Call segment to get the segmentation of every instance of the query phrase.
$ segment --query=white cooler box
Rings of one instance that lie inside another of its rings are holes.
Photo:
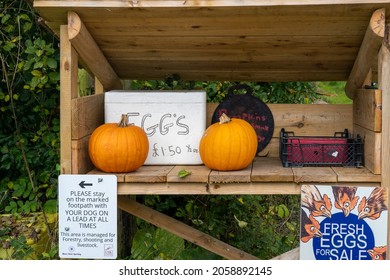
[[[180,164],[189,165],[202,164],[199,153],[199,142],[206,128],[206,91],[110,91],[105,93],[105,123],[119,123],[122,114],[128,114],[129,118],[129,123],[132,123],[143,128],[147,135],[149,140],[149,153],[145,163],[147,165],[161,165]]]

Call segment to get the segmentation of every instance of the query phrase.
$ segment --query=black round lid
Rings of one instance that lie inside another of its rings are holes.
[[[272,113],[268,106],[262,101],[252,95],[252,89],[247,85],[236,85],[229,88],[227,98],[219,104],[212,117],[212,123],[215,123],[219,121],[219,117],[224,113],[231,118],[239,118],[245,120],[250,123],[256,132],[258,140],[258,145],[257,154],[267,146],[271,139],[274,131],[274,121]],[[235,94],[233,93],[238,90],[245,90],[246,94]]]

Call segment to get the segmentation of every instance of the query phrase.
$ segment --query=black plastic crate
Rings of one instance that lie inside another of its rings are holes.
[[[280,145],[279,150],[280,158],[284,167],[322,166],[363,167],[363,143],[361,138],[358,134],[354,139],[350,134],[346,128],[343,132],[336,132],[333,137],[321,136],[295,136],[293,132],[288,132],[282,127],[280,134]]]

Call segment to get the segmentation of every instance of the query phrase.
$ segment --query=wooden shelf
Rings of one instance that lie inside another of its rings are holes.
[[[255,159],[252,165],[243,170],[238,171],[222,172],[211,170],[203,165],[189,166],[143,166],[134,172],[128,173],[121,173],[115,174],[118,179],[118,195],[143,194],[176,194],[180,195],[203,194],[300,194],[300,184],[305,183],[339,184],[356,185],[362,186],[367,185],[373,186],[380,185],[381,180],[381,176],[373,174],[365,168],[323,167],[302,167],[284,168],[278,158],[272,158],[260,157]],[[178,173],[182,168],[192,173],[184,178],[179,178]],[[95,169],[87,174],[107,174]]]

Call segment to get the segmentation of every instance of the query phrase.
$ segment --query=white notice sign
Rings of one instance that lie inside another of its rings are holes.
[[[60,258],[106,259],[116,259],[117,255],[117,179],[115,175],[59,175],[59,254]]]
[[[149,141],[149,152],[144,165],[173,165],[202,164],[199,152],[199,142],[206,128],[206,91],[110,91],[105,93],[105,123],[119,123],[122,114],[127,114],[129,117],[129,122],[141,127],[145,132]]]

